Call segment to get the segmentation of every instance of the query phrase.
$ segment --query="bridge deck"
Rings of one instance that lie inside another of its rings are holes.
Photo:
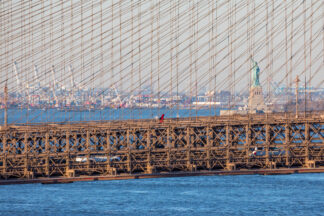
[[[162,124],[155,120],[139,120],[96,122],[83,122],[72,124],[57,123],[28,125],[20,124],[0,128],[0,177],[5,179],[12,178],[30,179],[40,177],[73,177],[83,175],[97,175],[102,176],[124,174],[155,174],[163,172],[194,172],[204,170],[214,171],[221,170],[297,168],[309,168],[313,169],[324,165],[324,124],[323,111],[296,118],[291,114],[280,114],[236,116],[166,119]]]

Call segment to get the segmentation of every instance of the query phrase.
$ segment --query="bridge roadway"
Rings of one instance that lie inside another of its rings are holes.
[[[260,114],[240,116],[206,117],[171,119],[167,119],[162,123],[156,120],[136,120],[65,123],[25,124],[2,126],[0,130],[0,179],[17,179],[28,180],[42,177],[59,178],[76,178],[80,176],[116,176],[145,174],[149,175],[163,173],[192,172],[256,170],[270,169],[274,170],[287,169],[321,169],[324,165],[324,111],[314,113],[300,113],[300,117],[296,118],[294,114],[281,113],[273,114]]]

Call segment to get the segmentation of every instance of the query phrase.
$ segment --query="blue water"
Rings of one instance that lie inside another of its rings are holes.
[[[152,119],[160,117],[163,114],[165,114],[165,118],[188,117],[203,116],[212,116],[219,115],[221,109],[217,108],[203,109],[201,108],[196,110],[194,109],[173,109],[163,108],[159,109],[154,108],[150,109],[109,109],[90,111],[84,111],[80,112],[72,111],[61,111],[54,109],[49,109],[45,110],[39,109],[34,109],[30,110],[24,109],[8,109],[8,123],[27,123],[50,122],[64,122],[87,121],[110,120],[140,119]],[[0,111],[0,124],[3,124],[4,120],[3,108]]]
[[[254,175],[248,176],[211,176],[131,180],[80,182],[69,184],[45,185],[37,184],[0,186],[0,215],[123,215],[291,215],[324,215],[324,174],[295,174],[291,175],[269,176]]]

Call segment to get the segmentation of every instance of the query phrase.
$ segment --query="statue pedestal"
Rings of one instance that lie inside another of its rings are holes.
[[[249,104],[249,108],[250,112],[257,111],[264,111],[266,110],[266,106],[265,106],[263,94],[262,87],[260,86],[252,86],[250,89]]]

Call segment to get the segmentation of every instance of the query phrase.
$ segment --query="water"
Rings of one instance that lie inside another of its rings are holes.
[[[109,109],[90,111],[84,111],[80,112],[72,111],[61,111],[54,109],[43,110],[41,109],[34,109],[30,110],[24,109],[8,109],[8,123],[20,123],[57,122],[63,122],[86,121],[111,120],[139,119],[152,119],[160,117],[163,114],[165,114],[165,118],[188,117],[203,116],[212,116],[219,115],[220,111],[220,108],[202,109],[193,110],[187,109],[178,109],[180,110],[163,108],[159,109],[153,108],[151,109]],[[0,111],[0,124],[3,124],[4,120],[3,108]]]
[[[127,180],[84,182],[78,182],[70,184],[46,185],[37,184],[0,186],[0,215],[123,215],[324,215],[324,202],[323,198],[324,188],[324,174],[295,174],[291,175],[269,176],[254,175],[246,176],[205,176],[195,177]]]

